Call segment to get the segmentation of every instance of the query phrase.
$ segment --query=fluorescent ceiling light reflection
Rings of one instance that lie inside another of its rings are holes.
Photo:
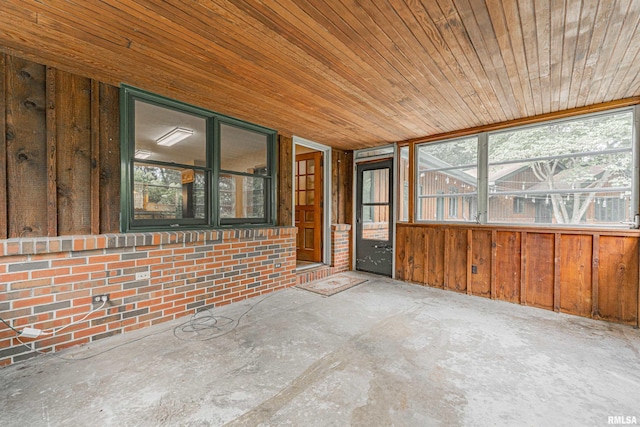
[[[138,159],[144,159],[149,158],[152,154],[152,152],[148,150],[140,149],[136,150],[135,151],[134,157]]]
[[[193,135],[194,131],[186,128],[177,127],[167,133],[156,140],[156,144],[166,146],[171,146]]]

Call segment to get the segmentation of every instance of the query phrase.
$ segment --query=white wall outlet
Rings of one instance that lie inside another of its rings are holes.
[[[139,272],[135,274],[135,279],[138,280],[149,279],[150,277],[150,272]]]

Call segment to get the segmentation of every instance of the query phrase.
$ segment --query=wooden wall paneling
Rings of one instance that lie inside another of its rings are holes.
[[[0,52],[0,239],[7,239],[7,178],[6,167],[7,163],[6,140],[6,101],[5,88],[6,74],[5,70],[6,66],[6,55]]]
[[[567,313],[587,317],[592,317],[592,280],[593,236],[587,235],[577,235],[561,234],[560,243],[556,248],[558,261],[556,273],[559,277],[559,311]]]
[[[553,310],[559,313],[560,309],[561,288],[560,285],[560,272],[561,267],[560,262],[560,257],[561,235],[560,233],[554,233],[554,268],[553,291]]]
[[[551,310],[554,306],[554,249],[555,239],[554,234],[542,233],[527,233],[526,255],[527,259],[526,279],[526,304]]]
[[[520,303],[526,305],[527,303],[526,299],[527,269],[527,252],[526,248],[527,236],[527,232],[523,231],[521,234],[520,245],[521,249],[520,266],[521,275],[520,276]]]
[[[46,236],[48,227],[47,208],[47,166],[46,149],[47,145],[45,104],[45,66],[7,55],[6,78],[7,175],[12,181],[8,187],[8,237],[23,237]]]
[[[498,231],[496,235],[496,250],[495,254],[496,272],[495,297],[498,299],[516,303],[520,303],[520,297],[519,295],[521,275],[520,267],[521,263],[520,258],[521,254],[520,233],[513,231]]]
[[[638,276],[639,272],[638,259],[638,238],[634,237],[606,236],[600,236],[599,249],[600,261],[599,265],[598,296],[598,311],[602,319],[609,320],[631,325],[636,325],[638,320]]]
[[[448,229],[444,229],[444,257],[443,259],[444,263],[443,268],[444,266],[444,276],[443,289],[449,289],[450,283],[450,271],[449,267],[451,260],[451,245],[450,240],[451,240]]]
[[[592,293],[591,298],[592,303],[591,312],[591,317],[595,318],[599,317],[599,311],[598,304],[599,294],[598,290],[599,284],[599,250],[600,234],[593,234],[592,253],[591,281],[591,289]]]
[[[340,150],[332,150],[332,223],[347,224],[351,223],[352,187],[353,165],[353,157],[351,152]]]
[[[426,240],[427,244],[425,261],[426,265],[424,282],[428,285],[434,287],[441,288],[445,287],[445,230],[442,228],[428,228],[426,232]]]
[[[56,109],[56,69],[52,67],[46,67],[46,140],[47,176],[47,236],[58,236],[57,170],[57,132]]]
[[[62,235],[83,234],[91,234],[91,110],[91,80],[83,77],[57,70],[56,75],[57,166],[58,204],[58,234]]]
[[[468,253],[467,230],[457,228],[447,229],[445,244],[446,245],[445,254],[448,254],[448,260],[445,261],[446,288],[458,292],[466,292],[467,282],[467,259]]]
[[[470,265],[476,267],[476,273],[470,273],[470,294],[487,298],[491,296],[491,266],[492,242],[491,238],[492,232],[487,230],[473,230],[471,244],[471,260]]]
[[[98,156],[99,162],[99,191],[100,233],[118,233],[120,228],[120,125],[119,88],[101,82],[99,90],[99,152]]]
[[[495,229],[491,231],[491,257],[490,261],[491,265],[490,290],[490,299],[497,299],[497,238],[497,232]]]
[[[417,283],[423,283],[425,274],[425,251],[433,248],[427,249],[427,244],[425,230],[423,227],[417,227],[411,230],[409,239],[410,243],[411,253],[409,257],[410,273],[410,281]]]
[[[278,187],[277,191],[278,209],[278,218],[277,223],[281,226],[293,226],[292,200],[293,194],[293,140],[291,136],[278,135]]]
[[[395,279],[407,281],[407,275],[408,265],[407,254],[409,249],[408,246],[408,232],[410,229],[409,227],[401,226],[396,226],[396,251],[395,249],[396,256],[396,272]]]
[[[91,234],[100,234],[100,167],[99,155],[100,149],[100,83],[95,80],[91,80],[91,92],[90,127],[91,143],[90,156],[91,178],[90,201],[90,215],[91,213],[90,226]]]
[[[466,261],[467,259],[466,266],[466,293],[471,296],[471,288],[472,274],[473,266],[472,268],[473,258],[472,248],[473,244],[473,230],[468,228],[467,233],[467,252]]]

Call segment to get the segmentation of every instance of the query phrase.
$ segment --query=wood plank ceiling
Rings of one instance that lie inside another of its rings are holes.
[[[0,10],[0,50],[113,84],[126,83],[223,113],[343,149],[355,149],[640,96],[640,1],[636,0],[384,0],[368,1],[346,0],[197,1],[187,0],[3,0]]]

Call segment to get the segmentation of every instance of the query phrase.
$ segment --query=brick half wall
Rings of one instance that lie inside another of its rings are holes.
[[[278,227],[272,228],[147,233],[12,239],[0,241],[0,316],[18,330],[28,327],[46,330],[61,327],[80,319],[99,305],[92,304],[92,295],[109,294],[111,299],[104,308],[94,313],[87,319],[56,334],[22,341],[42,352],[54,351],[182,317],[200,310],[239,301],[295,285],[295,227]],[[18,342],[15,333],[0,322],[0,367],[23,360],[38,354]],[[136,273],[149,273],[151,278],[136,280]]]
[[[316,280],[323,279],[332,275],[351,270],[351,260],[350,256],[351,252],[350,235],[351,225],[347,224],[332,224],[331,231],[331,265],[327,265],[307,271],[302,271],[297,274],[297,284],[301,284]]]

